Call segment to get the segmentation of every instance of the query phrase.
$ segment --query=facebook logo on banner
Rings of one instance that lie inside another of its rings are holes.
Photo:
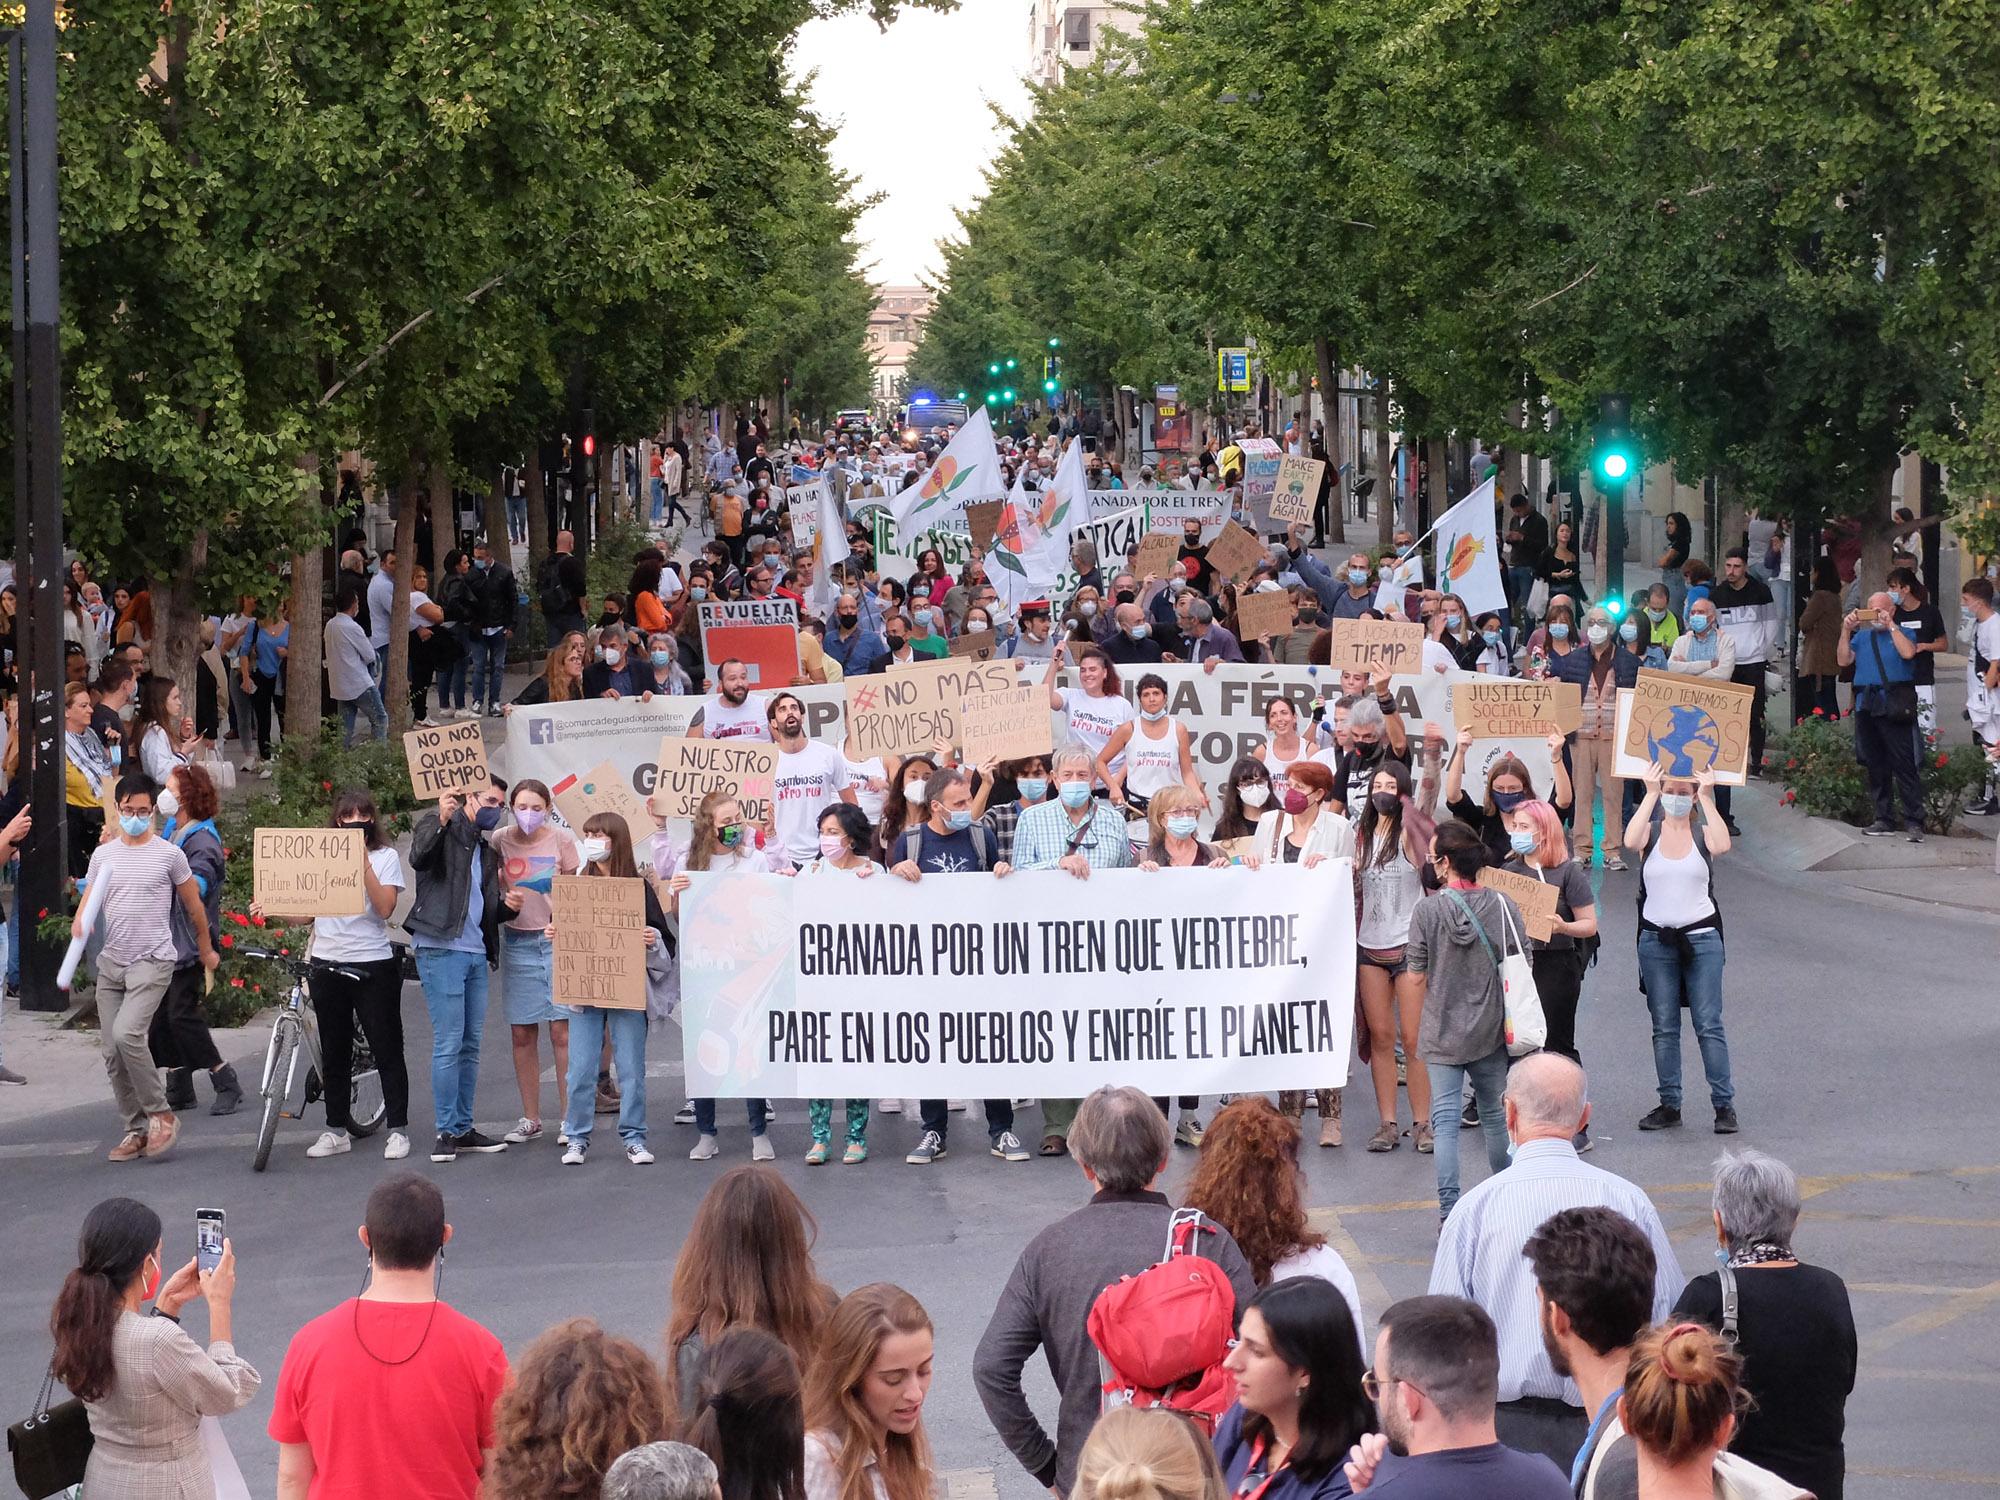
[[[555,720],[539,718],[529,720],[529,743],[535,745],[546,745],[555,743],[557,737]]]

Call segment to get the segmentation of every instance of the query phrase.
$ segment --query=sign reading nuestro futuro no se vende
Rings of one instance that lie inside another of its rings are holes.
[[[1353,1008],[1354,938],[1347,863],[1333,860],[1310,871],[1294,868],[1093,872],[1088,915],[1080,917],[1077,882],[1061,871],[926,876],[922,881],[835,882],[716,872],[696,874],[681,904],[682,1015],[688,1090],[699,1097],[1079,1096],[1110,1080],[1160,1094],[1337,1086],[1346,1076]]]

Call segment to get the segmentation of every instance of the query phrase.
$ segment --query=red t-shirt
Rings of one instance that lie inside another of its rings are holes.
[[[493,1412],[509,1371],[501,1341],[476,1322],[443,1303],[406,1304],[349,1300],[305,1325],[291,1341],[279,1379],[267,1434],[277,1442],[309,1445],[316,1465],[308,1500],[477,1500],[484,1452],[495,1444]]]

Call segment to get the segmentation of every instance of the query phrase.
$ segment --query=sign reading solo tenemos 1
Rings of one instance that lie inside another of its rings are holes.
[[[683,1019],[687,1090],[703,1097],[1080,1096],[1106,1082],[1129,1083],[1155,1095],[1338,1086],[1346,1077],[1353,1011],[1354,929],[1345,860],[1314,868],[1097,871],[1083,905],[1075,879],[1056,870],[993,875],[931,875],[920,881],[819,881],[723,872],[696,873],[680,904]]]

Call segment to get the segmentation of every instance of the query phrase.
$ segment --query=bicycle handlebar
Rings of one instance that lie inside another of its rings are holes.
[[[242,957],[279,964],[296,976],[303,976],[315,965],[309,958],[295,957],[267,950],[237,949],[236,953]],[[365,982],[366,976],[353,968],[321,962],[317,966],[324,970],[355,982]]]

